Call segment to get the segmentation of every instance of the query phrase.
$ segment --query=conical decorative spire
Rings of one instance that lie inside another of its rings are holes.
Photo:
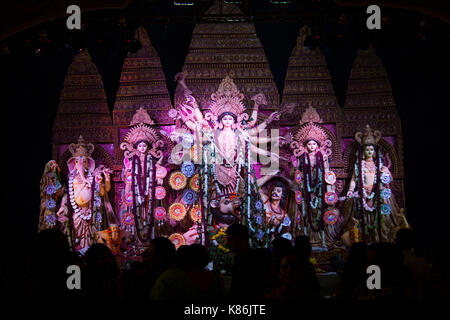
[[[287,111],[280,107],[281,112],[286,111],[281,119],[282,124],[293,125],[297,123],[299,118],[307,106],[311,104],[317,109],[324,122],[335,122],[338,118],[338,106],[325,57],[320,51],[318,47],[312,50],[304,46],[303,43],[307,36],[311,34],[311,29],[306,25],[301,28],[298,36],[296,45],[289,60],[282,99],[282,106],[288,104],[295,104],[297,108]]]
[[[120,80],[120,86],[117,93],[117,97],[113,112],[113,117],[114,125],[122,126],[128,126],[136,110],[142,107],[147,110],[156,123],[161,124],[173,124],[173,119],[168,116],[167,111],[171,108],[171,104],[165,78],[159,56],[151,43],[145,28],[139,27],[135,33],[135,38],[141,42],[142,46],[136,53],[129,52],[127,57],[124,62]]]
[[[82,52],[74,56],[74,60],[68,70],[64,83],[64,87],[62,91],[53,128],[53,155],[54,159],[58,159],[62,155],[57,155],[58,145],[71,143],[78,140],[80,134],[89,141],[97,143],[111,143],[113,139],[111,116],[108,109],[106,96],[101,77],[95,65],[92,61],[90,55],[86,52]]]
[[[254,25],[250,23],[241,23],[231,22],[229,23],[207,23],[197,24],[194,29],[187,57],[182,71],[186,77],[186,84],[192,92],[201,108],[207,109],[210,103],[211,94],[216,92],[222,80],[227,76],[232,78],[238,89],[251,104],[250,98],[261,91],[266,97],[268,106],[261,106],[260,109],[276,109],[278,104],[278,91],[269,67],[268,61],[261,43],[257,37]],[[217,20],[221,15],[242,14],[239,8],[235,5],[224,3],[223,0],[218,0],[205,14],[205,18],[209,16]],[[183,90],[179,84],[175,94],[175,104],[179,103],[184,97]]]

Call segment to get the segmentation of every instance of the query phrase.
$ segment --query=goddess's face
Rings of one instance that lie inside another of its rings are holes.
[[[224,128],[229,127],[230,127],[234,124],[234,120],[233,116],[229,115],[224,115],[226,116],[223,116],[221,121],[224,127]]]
[[[271,196],[272,200],[280,200],[282,198],[283,190],[281,187],[274,187],[271,193]]]
[[[368,145],[369,146],[365,146],[364,151],[364,153],[365,159],[369,159],[373,157],[375,152],[375,150],[374,146]]]
[[[141,153],[145,153],[147,151],[148,147],[146,143],[144,142],[140,142],[137,146],[137,150]]]
[[[308,152],[313,152],[317,150],[318,146],[317,142],[313,140],[310,140],[306,145]]]

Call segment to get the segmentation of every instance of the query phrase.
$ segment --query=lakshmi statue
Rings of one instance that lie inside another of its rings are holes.
[[[121,223],[127,239],[132,242],[135,248],[140,247],[154,237],[154,222],[153,213],[156,206],[155,191],[156,188],[162,188],[163,180],[167,173],[166,168],[161,165],[164,143],[157,131],[151,127],[154,123],[146,111],[141,107],[135,113],[130,124],[131,128],[126,135],[120,147],[124,152],[124,166],[122,172],[122,177],[125,184],[120,212]]]
[[[55,160],[50,160],[45,166],[40,182],[40,195],[41,199],[40,206],[40,215],[38,229],[40,231],[45,229],[57,227],[58,222],[56,212],[59,207],[62,198],[64,194],[64,189],[61,183],[60,172],[61,171],[59,166]]]
[[[347,198],[343,206],[342,211],[346,222],[343,226],[343,231],[342,240],[348,247],[351,243],[351,238],[350,233],[353,232],[354,241],[363,241],[367,242],[388,241],[392,242],[395,236],[393,232],[403,225],[407,228],[408,224],[402,210],[400,210],[390,189],[390,184],[393,179],[391,172],[383,163],[382,159],[382,155],[377,144],[381,138],[381,132],[377,130],[373,131],[368,124],[363,132],[356,132],[355,137],[356,141],[361,145],[357,153],[353,173],[347,194]]]
[[[117,231],[117,225],[116,218],[111,205],[109,201],[108,194],[111,188],[111,183],[110,178],[111,170],[102,165],[95,169],[95,161],[90,157],[95,147],[90,143],[86,143],[81,134],[77,144],[72,144],[68,147],[73,157],[66,161],[69,169],[68,184],[68,192],[63,197],[60,208],[57,213],[60,221],[69,221],[69,227],[65,230],[75,250],[83,254],[89,247],[93,243],[98,239],[97,233],[105,229],[111,228]],[[117,238],[118,234],[114,231],[113,238]]]
[[[296,216],[297,233],[310,236],[310,242],[313,247],[320,247],[325,249],[333,243],[334,225],[337,220],[337,213],[334,206],[338,199],[335,190],[336,175],[329,168],[328,158],[332,152],[331,148],[332,143],[325,129],[318,123],[322,122],[317,112],[313,107],[309,106],[304,113],[300,122],[300,127],[293,136],[294,141],[290,144],[294,154],[298,159],[299,166],[295,174],[295,179],[299,185],[299,189],[296,194],[296,201],[299,205],[300,212]]]

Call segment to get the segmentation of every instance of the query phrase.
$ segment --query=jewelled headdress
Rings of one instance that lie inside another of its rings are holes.
[[[226,76],[222,81],[218,89],[215,93],[211,94],[211,100],[210,111],[205,114],[205,118],[213,123],[215,129],[217,129],[219,124],[217,120],[218,120],[219,116],[225,112],[230,112],[237,116],[237,124],[240,125],[242,120],[248,120],[249,116],[245,112],[245,107],[242,101],[244,99],[244,95],[238,90],[232,79]]]
[[[93,153],[95,146],[91,143],[86,143],[86,142],[82,136],[83,135],[79,135],[78,143],[73,143],[69,145],[69,151],[71,152],[72,156],[67,162],[69,168],[69,172],[72,172],[75,168],[75,159],[78,157],[85,157],[88,159],[89,167],[89,171],[93,171],[95,167],[95,161],[91,158],[91,154]]]
[[[377,145],[379,141],[381,138],[381,132],[378,130],[373,131],[370,127],[368,123],[365,128],[364,132],[357,132],[355,135],[355,140],[359,142],[362,145],[369,145],[367,144]]]
[[[154,122],[149,115],[146,110],[141,107],[136,111],[130,123],[131,128],[125,136],[124,139],[120,146],[121,150],[126,150],[124,153],[125,157],[130,158],[137,154],[137,150],[135,148],[136,143],[141,141],[145,141],[150,144],[151,148],[148,152],[156,158],[160,158],[163,154],[163,152],[157,149],[163,147],[164,143],[159,135],[156,130],[150,127]]]
[[[297,158],[303,153],[307,151],[305,145],[308,141],[312,140],[316,141],[319,145],[319,149],[322,153],[327,155],[327,156],[331,155],[332,151],[331,149],[332,143],[328,136],[327,132],[325,130],[319,123],[323,122],[320,117],[315,108],[314,109],[311,105],[305,110],[299,123],[300,127],[297,131],[293,136],[293,141],[290,145],[293,150],[294,148],[294,154]]]

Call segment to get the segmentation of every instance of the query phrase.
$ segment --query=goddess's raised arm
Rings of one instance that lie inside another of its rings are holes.
[[[252,97],[251,100],[254,101],[254,107],[251,116],[251,120],[248,124],[250,128],[252,128],[256,125],[257,121],[258,114],[259,108],[260,105],[264,105],[267,103],[266,100],[266,99],[263,93],[258,93],[258,94]]]
[[[278,112],[274,112],[270,114],[268,118],[256,127],[249,130],[249,134],[252,136],[254,136],[263,131],[267,126],[269,124],[274,120],[278,118],[279,114]]]
[[[185,75],[182,73],[178,73],[175,77],[175,81],[179,81],[177,82],[183,87],[184,91],[185,99],[185,103],[181,104],[181,107],[184,109],[181,111],[184,111],[186,116],[190,118],[193,117],[194,122],[196,121],[200,123],[204,122],[204,118],[195,99],[192,95],[192,91],[189,90],[185,82]],[[182,120],[184,121],[183,117]],[[191,115],[192,112],[192,117]]]

